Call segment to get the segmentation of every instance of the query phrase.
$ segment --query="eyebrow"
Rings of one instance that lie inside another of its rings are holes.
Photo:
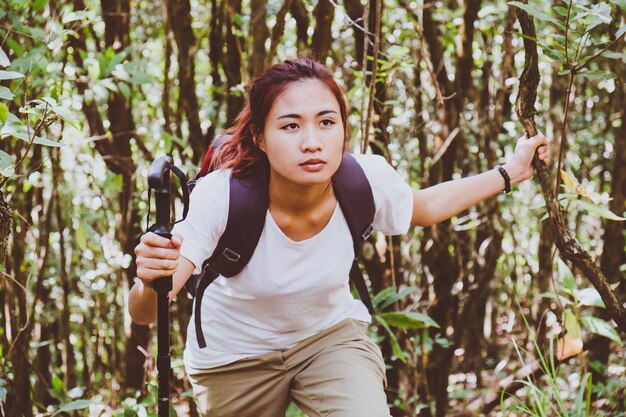
[[[287,114],[277,117],[277,119],[290,118],[301,119],[302,117],[301,115],[297,114]],[[317,116],[320,116],[331,113],[337,114],[337,112],[333,110],[324,110],[317,113]]]

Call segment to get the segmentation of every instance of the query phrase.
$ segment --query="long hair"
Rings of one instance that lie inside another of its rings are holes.
[[[269,67],[253,80],[245,105],[237,117],[234,124],[226,133],[233,136],[212,153],[210,149],[205,156],[199,174],[201,176],[216,168],[231,168],[234,176],[244,177],[256,169],[269,169],[269,163],[265,154],[259,147],[259,139],[264,129],[267,115],[277,97],[288,87],[295,82],[312,79],[322,82],[333,93],[339,104],[341,118],[344,128],[344,144],[348,136],[348,125],[347,121],[348,107],[342,90],[334,79],[330,70],[320,63],[312,59],[306,58],[300,58],[283,62]]]

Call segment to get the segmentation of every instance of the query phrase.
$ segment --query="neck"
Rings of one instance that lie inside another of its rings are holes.
[[[299,185],[287,181],[283,181],[275,175],[270,175],[269,189],[270,209],[274,208],[286,213],[301,214],[317,210],[322,205],[330,199],[334,199],[334,195],[331,182],[313,185]]]

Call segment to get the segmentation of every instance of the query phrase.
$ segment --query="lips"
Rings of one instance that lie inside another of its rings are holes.
[[[307,160],[300,164],[301,168],[305,171],[307,172],[314,173],[320,172],[325,169],[324,168],[326,163],[327,162],[318,158],[312,158]]]
[[[316,158],[311,158],[313,159],[309,159],[299,165],[304,166],[308,166],[312,165],[325,164],[326,162],[320,159]]]

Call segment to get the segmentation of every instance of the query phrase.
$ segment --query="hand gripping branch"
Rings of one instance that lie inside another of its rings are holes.
[[[154,289],[157,293],[157,331],[158,341],[157,362],[158,384],[158,417],[168,417],[170,408],[169,393],[169,377],[171,364],[170,349],[169,318],[169,305],[168,294],[172,289],[172,276],[160,278],[154,281]],[[183,220],[187,215],[189,195],[186,183],[186,179],[182,171],[173,165],[173,160],[171,156],[163,156],[154,161],[150,166],[148,177],[149,193],[154,189],[156,204],[156,223],[151,226],[149,230],[167,239],[171,239],[171,210],[170,171],[174,172],[180,179],[183,192],[184,206]]]

